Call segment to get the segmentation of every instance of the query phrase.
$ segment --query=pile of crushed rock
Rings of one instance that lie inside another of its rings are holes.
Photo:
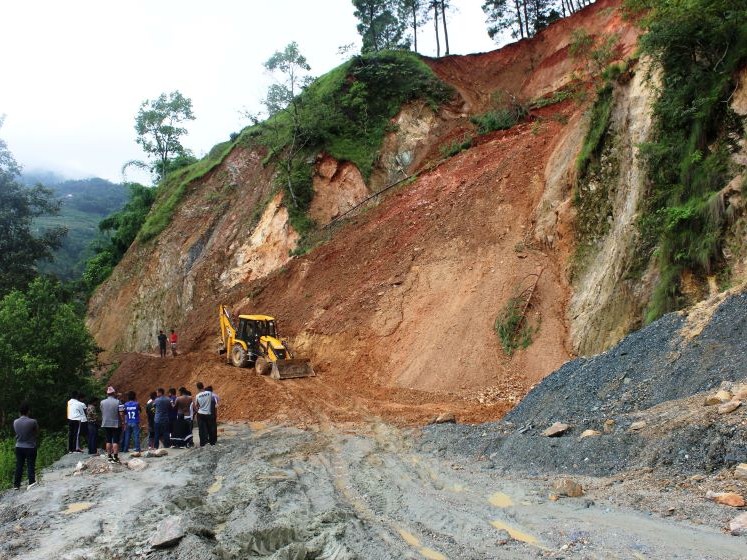
[[[424,428],[420,443],[424,448],[446,455],[466,455],[485,461],[486,468],[520,470],[530,474],[553,472],[605,476],[626,470],[645,468],[676,474],[712,473],[747,462],[747,429],[743,401],[747,396],[747,294],[740,293],[726,297],[686,314],[673,313],[630,335],[605,353],[568,362],[537,385],[502,421],[474,426],[455,424],[438,424]]]

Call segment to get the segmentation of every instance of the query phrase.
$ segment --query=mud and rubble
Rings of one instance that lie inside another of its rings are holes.
[[[122,468],[97,474],[83,472],[74,476],[74,456],[66,456],[44,475],[40,485],[28,491],[4,493],[0,499],[0,556],[10,559],[97,559],[168,558],[173,560],[255,558],[281,559],[496,558],[676,558],[735,559],[744,557],[744,540],[723,533],[717,508],[724,508],[704,499],[695,505],[679,487],[661,499],[667,506],[663,514],[636,510],[618,496],[632,490],[607,479],[578,478],[584,489],[581,498],[558,497],[551,478],[498,471],[481,460],[447,458],[421,447],[418,430],[401,430],[378,422],[353,431],[321,423],[314,431],[257,423],[223,426],[218,446],[172,451],[165,457],[146,459],[149,467],[138,472]],[[693,514],[688,521],[678,516],[686,509]],[[645,494],[648,489],[639,486],[635,492]]]

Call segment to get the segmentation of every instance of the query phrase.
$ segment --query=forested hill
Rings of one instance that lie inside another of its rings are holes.
[[[68,232],[60,249],[55,252],[53,261],[40,263],[41,272],[50,273],[63,280],[72,280],[80,277],[85,267],[85,261],[94,254],[89,245],[100,235],[98,225],[103,218],[121,209],[127,201],[129,194],[126,187],[100,178],[78,180],[68,180],[53,184],[44,183],[54,192],[55,198],[59,199],[61,203],[59,215],[39,217],[34,222],[35,228],[42,229],[60,226],[66,227]],[[29,177],[24,175],[24,182],[29,185]]]

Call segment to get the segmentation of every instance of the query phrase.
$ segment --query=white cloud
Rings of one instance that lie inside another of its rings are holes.
[[[3,59],[4,84],[0,88],[0,114],[8,115],[1,133],[19,162],[26,168],[48,168],[74,177],[96,175],[118,182],[123,162],[144,157],[135,143],[134,117],[142,101],[176,89],[192,99],[197,120],[190,124],[185,144],[199,156],[247,124],[239,115],[241,108],[257,109],[269,81],[261,63],[292,40],[297,42],[318,76],[342,62],[336,51],[340,45],[359,42],[351,0],[311,2],[304,0],[277,0],[262,2],[251,0],[218,0],[209,3],[195,0],[131,0],[126,2],[26,0],[4,3],[0,23],[0,52],[6,53]],[[489,50],[494,47],[487,36],[479,2],[462,0],[448,22],[452,54]],[[419,34],[421,53],[433,55],[432,27],[425,27]]]

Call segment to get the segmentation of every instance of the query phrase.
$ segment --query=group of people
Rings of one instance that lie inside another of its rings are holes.
[[[174,329],[171,329],[170,335],[166,335],[162,329],[157,336],[159,347],[160,357],[162,358],[166,357],[167,342],[169,343],[171,351],[173,357],[176,357],[177,353],[177,345],[178,337]]]
[[[80,446],[80,435],[86,433],[88,454],[97,454],[99,427],[104,429],[105,436],[105,446],[108,462],[119,463],[119,451],[128,452],[131,445],[137,453],[141,451],[141,414],[143,410],[134,391],[130,391],[123,395],[110,386],[105,399],[97,403],[95,398],[86,398],[74,390],[67,404],[68,434],[68,453],[84,453]],[[184,387],[168,389],[168,394],[162,387],[152,392],[144,408],[148,429],[148,449],[158,449],[161,444],[165,447],[192,447],[192,435],[195,418],[198,426],[200,447],[217,443],[217,411],[219,398],[213,391],[212,386],[205,386],[199,381],[196,385],[199,394],[193,397],[191,392]]]

